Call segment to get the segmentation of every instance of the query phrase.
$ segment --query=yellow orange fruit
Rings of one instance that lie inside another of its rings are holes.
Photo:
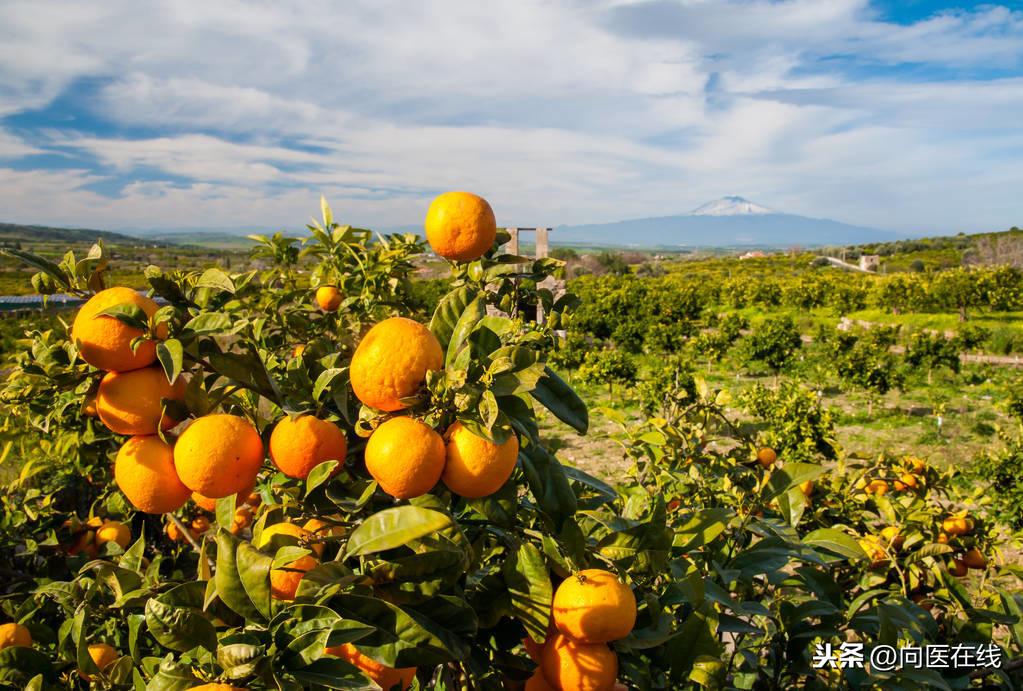
[[[587,644],[574,641],[568,636],[557,634],[545,644],[541,659],[541,669],[548,683],[559,689],[571,689],[575,691],[611,691],[616,683],[618,667],[616,654],[604,643]]]
[[[302,357],[307,347],[303,344],[299,344],[294,347],[292,353],[292,357],[297,358]]]
[[[276,599],[286,601],[293,600],[299,584],[306,572],[318,565],[318,560],[311,555],[305,555],[281,567],[271,570],[270,577],[271,595]],[[263,548],[269,545],[275,536],[287,536],[292,539],[285,540],[286,543],[307,547],[318,555],[322,553],[323,546],[315,544],[309,545],[308,541],[311,536],[309,532],[298,526],[291,523],[283,522],[264,527],[256,544],[257,548]]]
[[[892,550],[897,551],[901,549],[905,541],[905,537],[901,533],[900,529],[895,526],[888,526],[881,530],[881,538],[889,545]]]
[[[947,544],[950,538],[946,533],[940,532],[937,537],[937,542],[940,544]]]
[[[216,511],[216,507],[217,499],[203,495],[197,492],[191,492],[191,498],[194,503],[204,510],[212,513]],[[246,503],[253,506],[249,499],[252,495],[251,490],[236,493],[235,505],[238,507]]]
[[[188,540],[175,522],[169,520],[165,527],[165,533],[169,539],[175,542],[184,542]],[[188,528],[189,535],[194,539],[196,536],[192,530]]]
[[[230,533],[237,535],[246,529],[252,522],[252,513],[251,509],[244,507],[239,507],[235,512],[230,529]]]
[[[965,517],[954,516],[946,518],[942,522],[942,531],[950,536],[959,536],[967,534],[972,531],[973,525],[972,521]]]
[[[99,316],[100,312],[120,304],[137,305],[149,318],[158,310],[158,304],[128,287],[114,287],[96,293],[80,309],[74,320],[71,333],[72,341],[77,345],[81,358],[91,365],[102,370],[123,372],[148,366],[156,360],[156,344],[152,341],[145,341],[132,353],[131,344],[133,340],[144,333],[112,316]]]
[[[119,658],[119,655],[113,647],[106,643],[88,644],[87,652],[93,662],[102,673]],[[79,675],[87,681],[93,680],[93,676],[79,669]]]
[[[953,559],[952,567],[950,570],[952,574],[957,577],[965,577],[968,573],[969,568],[963,559],[959,558]]]
[[[927,467],[926,461],[918,457],[910,456],[906,460],[908,466],[915,474],[922,474],[926,471]]]
[[[983,569],[987,567],[988,561],[986,557],[976,548],[971,548],[962,556],[962,561],[969,569]]]
[[[503,443],[499,445],[478,436],[459,422],[455,422],[447,431],[446,462],[442,477],[444,484],[454,493],[465,498],[479,498],[492,494],[502,487],[511,475],[516,463],[520,443],[514,433]]]
[[[757,460],[763,468],[767,469],[773,466],[777,459],[777,454],[771,447],[763,447],[758,450],[757,455]]]
[[[101,547],[108,542],[114,542],[122,548],[126,550],[131,541],[131,535],[129,527],[118,521],[107,521],[95,532],[95,541],[98,547]]]
[[[247,494],[253,486],[263,461],[264,447],[258,432],[249,422],[240,417],[227,414],[211,414],[198,419],[188,426],[177,441],[174,448],[175,467],[182,482],[191,490],[209,498],[221,498],[235,493]]]
[[[884,566],[888,563],[888,556],[882,541],[878,536],[872,535],[866,535],[858,541],[860,546],[867,555],[870,561],[870,567],[875,569]]]
[[[628,636],[635,624],[637,613],[636,599],[631,589],[614,574],[600,569],[586,569],[570,576],[561,583],[554,595],[552,611],[555,624],[560,632],[581,643],[604,643],[614,641]]]
[[[365,460],[367,469],[385,493],[400,499],[408,499],[424,495],[438,483],[445,466],[446,450],[443,438],[429,426],[417,420],[404,416],[392,418],[380,425],[370,437],[365,449]]]
[[[187,691],[246,691],[248,690],[242,687],[238,687],[228,684],[216,682],[204,684],[198,686],[190,687]]]
[[[884,480],[876,479],[868,483],[865,490],[867,494],[875,494],[879,496],[885,495],[889,489],[889,484]]]
[[[345,434],[337,425],[317,418],[311,415],[302,415],[297,417],[285,417],[278,422],[271,435],[269,443],[269,450],[272,461],[283,473],[293,478],[306,479],[314,467],[323,462],[330,460],[339,461],[334,472],[339,472],[343,466],[347,452],[347,440]]]
[[[476,260],[489,250],[495,242],[497,227],[495,214],[487,201],[478,195],[467,192],[453,191],[441,194],[431,202],[424,224],[427,240],[436,254],[452,261],[465,262]]]
[[[162,399],[184,400],[185,382],[180,377],[171,385],[161,367],[146,367],[126,372],[109,371],[101,380],[96,399],[96,406],[99,418],[112,432],[125,435],[155,435],[160,427],[165,430],[174,427],[178,422],[167,416],[161,417],[163,413]]]
[[[384,411],[393,412],[408,406],[400,400],[413,396],[423,384],[428,371],[442,369],[444,357],[439,341],[427,327],[411,319],[395,317],[381,321],[369,330],[358,345],[350,364],[350,378],[354,393],[364,405]]]
[[[812,480],[808,480],[803,482],[799,486],[801,491],[805,497],[809,498],[813,494],[814,488],[814,484]]]
[[[341,537],[345,535],[346,531],[344,526],[331,523],[318,518],[311,518],[301,528],[309,534],[310,543],[310,547],[318,557],[322,557],[325,548],[325,544],[321,540],[332,537]]]
[[[396,669],[382,664],[362,653],[353,644],[347,643],[342,645],[325,648],[326,653],[345,660],[357,667],[367,676],[383,689],[390,689],[399,688],[403,690],[409,689],[416,674],[416,667]]]
[[[210,529],[211,525],[210,520],[204,516],[198,516],[192,520],[190,525],[191,529],[195,535],[201,535]]]
[[[31,647],[32,643],[31,633],[26,627],[19,624],[11,622],[0,625],[0,650],[10,647]]]
[[[123,444],[116,457],[114,468],[114,476],[119,489],[137,510],[147,513],[158,514],[176,511],[186,503],[191,493],[178,476],[174,463],[173,448],[157,436],[133,436]]]
[[[316,291],[315,296],[315,300],[320,309],[326,311],[335,311],[340,305],[343,299],[339,290],[334,286],[320,286]]]

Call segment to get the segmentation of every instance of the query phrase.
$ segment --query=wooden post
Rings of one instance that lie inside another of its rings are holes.
[[[507,228],[506,229],[510,235],[510,239],[508,243],[508,253],[512,255],[519,255],[519,228]]]
[[[536,239],[535,244],[535,257],[539,259],[548,257],[548,236],[549,228],[538,228],[535,229],[535,235]]]

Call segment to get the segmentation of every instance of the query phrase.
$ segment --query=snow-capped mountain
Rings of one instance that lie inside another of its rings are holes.
[[[557,227],[551,239],[554,243],[655,248],[660,247],[728,247],[747,246],[771,248],[807,247],[831,245],[846,245],[897,240],[901,236],[891,231],[853,225],[832,220],[800,216],[776,211],[738,196],[728,196],[701,205],[689,214],[573,226]]]
[[[750,201],[740,196],[726,196],[719,199],[708,202],[689,212],[693,216],[728,216],[773,214],[773,210]]]

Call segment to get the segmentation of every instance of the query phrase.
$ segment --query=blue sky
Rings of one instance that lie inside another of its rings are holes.
[[[1023,223],[1023,2],[963,3],[921,0],[558,0],[305,2],[8,0],[0,4],[0,220],[111,228],[296,227],[316,211],[322,193],[346,222],[381,227],[419,223],[431,196],[447,189],[470,189],[489,198],[502,225],[553,225],[683,213],[713,198],[736,193],[778,210],[912,232],[980,231]]]

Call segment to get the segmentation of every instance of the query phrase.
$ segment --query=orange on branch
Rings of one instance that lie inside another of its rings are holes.
[[[362,653],[352,643],[346,643],[342,645],[325,648],[325,653],[345,660],[357,667],[367,676],[383,689],[392,689],[396,687],[406,690],[410,687],[417,671],[415,667],[396,669],[383,664]]]
[[[107,521],[95,532],[95,542],[97,547],[101,547],[108,542],[114,542],[122,548],[126,550],[131,541],[131,535],[129,527],[118,521]]]
[[[306,479],[313,468],[325,461],[336,460],[335,474],[342,469],[347,453],[347,441],[345,433],[335,424],[317,418],[311,415],[302,415],[295,418],[288,416],[281,419],[274,428],[269,441],[270,456],[275,465],[286,475],[293,478]]]
[[[365,448],[365,460],[367,469],[384,492],[396,498],[405,499],[417,497],[427,493],[438,483],[445,466],[446,450],[443,438],[429,426],[417,420],[407,417],[395,417],[381,424],[372,434]]]
[[[334,286],[321,286],[316,291],[315,296],[315,300],[320,309],[324,311],[336,311],[342,302],[343,297],[339,290]]]
[[[618,666],[616,653],[603,643],[593,644],[579,643],[564,635],[557,634],[545,645],[541,659],[541,668],[544,676],[551,685],[559,689],[571,689],[575,691],[611,691],[616,683]]]
[[[99,316],[102,311],[120,304],[136,305],[150,318],[157,310],[159,306],[152,300],[129,288],[123,287],[113,287],[96,293],[81,307],[72,325],[71,338],[78,348],[79,354],[87,363],[101,370],[123,372],[148,366],[156,360],[156,344],[152,341],[142,342],[133,353],[131,342],[145,333],[111,316]]]
[[[119,658],[118,652],[111,646],[105,643],[89,644],[87,650],[89,656],[98,669],[103,672]],[[92,681],[94,676],[79,669],[79,674],[85,681]]]
[[[101,381],[96,398],[96,406],[99,418],[112,432],[125,435],[155,435],[161,427],[165,430],[174,427],[178,422],[167,416],[161,417],[163,413],[163,399],[180,401],[184,399],[185,383],[181,376],[171,385],[161,367],[147,367],[126,372],[108,372]]]
[[[425,221],[425,231],[428,242],[435,253],[452,261],[467,262],[476,260],[489,250],[495,243],[497,228],[495,215],[488,202],[480,196],[467,192],[454,191],[444,193],[435,198],[430,205]]]
[[[423,384],[428,371],[442,369],[444,357],[439,341],[427,327],[413,320],[401,317],[393,317],[380,322],[369,330],[358,345],[350,364],[350,378],[354,393],[364,405],[384,411],[393,412],[408,406],[400,400],[415,395]]]
[[[554,595],[552,612],[555,624],[560,632],[581,643],[606,643],[626,637],[633,629],[637,615],[636,599],[631,589],[614,574],[600,569],[587,569],[571,575],[561,583]]]
[[[459,422],[455,422],[447,431],[446,462],[442,477],[443,483],[454,493],[465,498],[479,498],[492,494],[502,487],[510,477],[516,464],[520,444],[514,433],[503,443],[498,445],[475,434]]]
[[[757,451],[757,460],[763,468],[768,469],[772,467],[777,460],[777,454],[772,448],[768,447],[763,447]]]
[[[0,650],[11,647],[31,647],[33,642],[30,632],[28,628],[20,624],[11,622],[0,625]]]
[[[177,441],[174,448],[175,467],[182,482],[190,489],[206,497],[215,499],[238,493],[244,495],[251,491],[263,461],[264,447],[258,432],[249,422],[240,417],[227,414],[211,414],[198,419],[188,426]]]
[[[158,514],[176,511],[186,503],[191,493],[179,478],[175,467],[172,447],[157,436],[133,436],[121,446],[115,461],[114,472],[115,480],[120,490],[137,510],[147,513]]]

